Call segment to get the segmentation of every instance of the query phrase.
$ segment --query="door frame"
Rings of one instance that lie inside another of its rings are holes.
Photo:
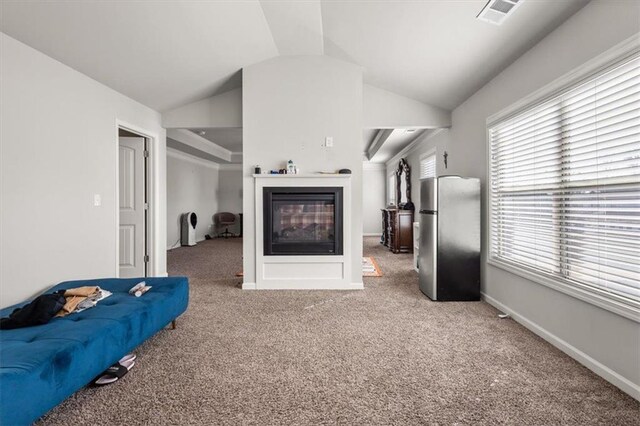
[[[145,148],[148,152],[145,167],[146,184],[145,189],[148,206],[145,223],[145,242],[146,250],[149,260],[145,265],[145,276],[157,276],[160,270],[158,263],[158,252],[157,248],[160,222],[159,189],[159,171],[158,156],[160,136],[156,133],[139,127],[130,123],[116,119],[115,132],[115,159],[116,163],[115,174],[115,255],[114,276],[119,278],[119,254],[119,229],[120,225],[119,196],[119,130],[122,129],[145,138]]]

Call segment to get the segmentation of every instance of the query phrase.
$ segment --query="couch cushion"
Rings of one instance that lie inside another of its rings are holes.
[[[110,297],[100,301],[96,307],[61,318],[54,318],[48,324],[11,330],[0,330],[0,424],[27,424],[33,421],[77,390],[87,384],[100,373],[154,334],[186,310],[188,302],[188,280],[184,277],[144,278],[153,288],[141,297],[137,298],[128,294],[128,290],[143,279],[107,279],[63,282],[46,292],[88,285],[96,285],[113,293]],[[0,311],[1,316],[6,316],[20,304]]]

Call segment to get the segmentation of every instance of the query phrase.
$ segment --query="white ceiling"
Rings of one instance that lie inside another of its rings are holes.
[[[589,0],[525,0],[500,27],[475,19],[487,0],[374,1],[354,0],[350,1],[322,1],[323,32],[325,39],[325,54],[356,63],[364,67],[364,76],[367,83],[441,108],[452,109],[461,103],[558,25],[586,4]]]
[[[277,46],[280,55],[322,55],[324,51],[323,46],[322,25],[321,4],[320,0],[289,1],[275,0],[261,0],[262,9],[270,27],[273,38]]]
[[[437,106],[450,109],[459,104],[542,37],[585,4],[589,0],[526,0],[502,26],[494,26],[475,19],[486,0],[448,1],[444,0],[350,1],[311,0],[305,1],[247,0],[231,2],[223,1],[83,1],[41,0],[19,1],[3,0],[0,4],[0,30],[132,98],[161,112],[239,86],[241,82],[239,71],[245,66],[282,54],[325,54],[354,62],[365,67],[365,82]]]
[[[278,52],[259,2],[255,1],[222,2],[211,1],[5,1],[0,2],[0,30],[128,96],[160,112],[241,85],[239,70],[243,67],[275,56]]]
[[[242,128],[195,128],[189,130],[210,141],[234,153],[238,153],[242,152]],[[199,134],[204,131],[204,135]]]

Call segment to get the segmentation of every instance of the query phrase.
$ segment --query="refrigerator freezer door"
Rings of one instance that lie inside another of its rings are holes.
[[[438,178],[429,178],[420,181],[420,211],[438,211],[437,199],[438,200],[437,194],[438,188]]]
[[[441,177],[439,180],[437,262],[438,277],[437,290],[439,300],[454,300],[458,301],[473,300],[479,300],[480,296],[480,181],[475,178]]]
[[[437,226],[438,216],[434,213],[420,213],[420,245],[418,258],[419,272],[419,289],[432,300],[437,300],[437,271],[436,267],[437,261]]]

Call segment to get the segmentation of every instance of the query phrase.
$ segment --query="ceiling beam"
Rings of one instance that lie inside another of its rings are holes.
[[[394,129],[380,129],[375,136],[371,143],[367,149],[367,159],[371,160],[383,145],[392,133]]]
[[[190,154],[209,159],[214,158],[228,163],[232,161],[232,152],[196,134],[189,130],[183,129],[167,129],[166,138],[179,142],[171,147]]]

